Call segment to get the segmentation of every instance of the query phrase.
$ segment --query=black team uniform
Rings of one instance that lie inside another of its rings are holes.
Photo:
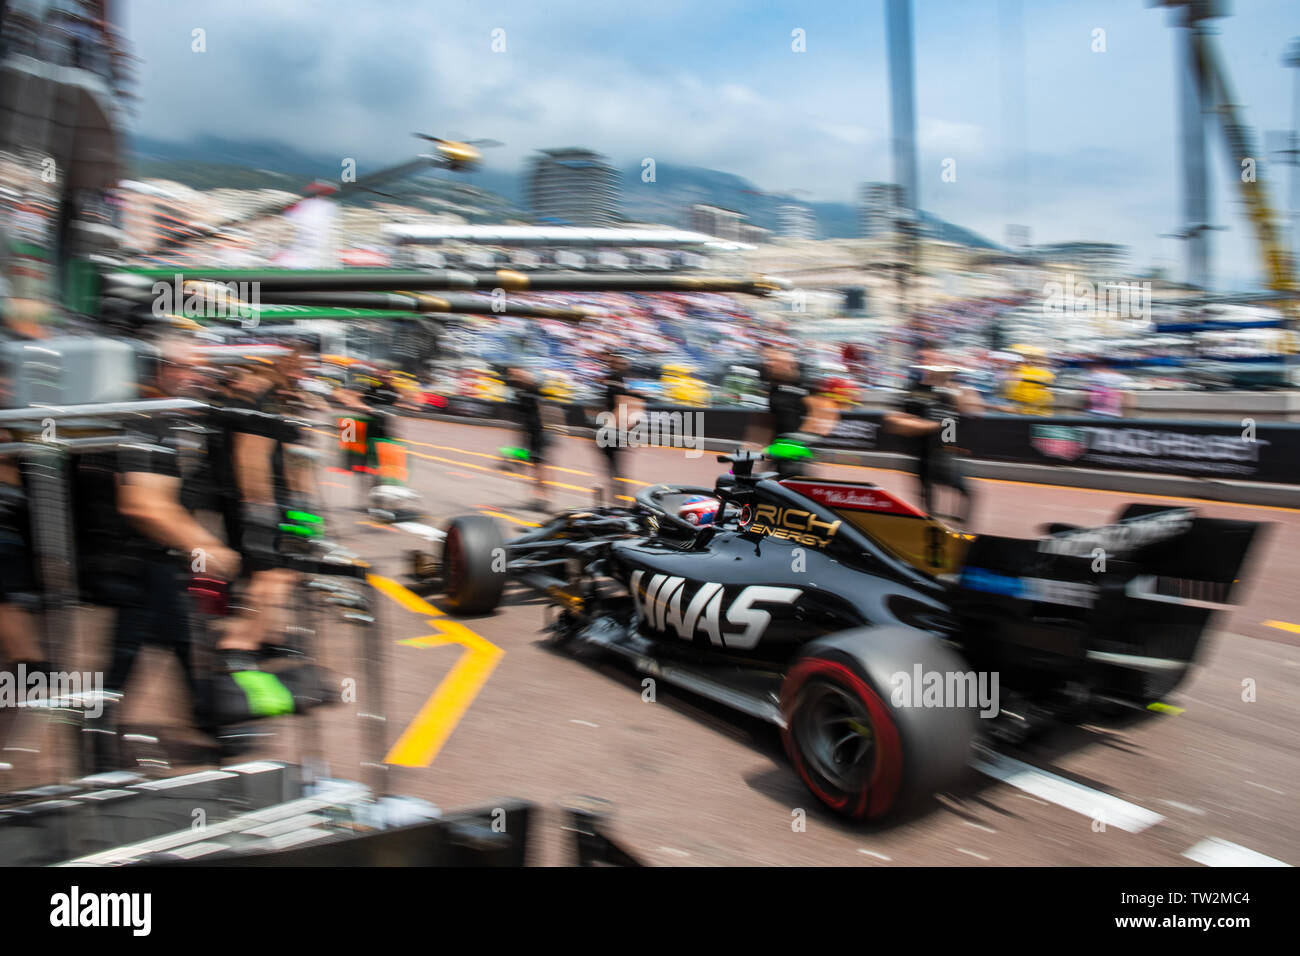
[[[24,607],[23,596],[34,596],[38,590],[37,578],[33,564],[28,501],[22,486],[0,482],[0,606]],[[20,665],[25,666],[28,674],[47,673],[51,670],[49,663],[40,659],[44,651],[37,651],[36,655],[27,660],[7,659],[4,651],[0,651],[0,667],[4,667],[16,674]],[[0,708],[0,746],[6,745],[8,733],[17,712],[17,708]]]
[[[536,383],[513,385],[513,410],[520,429],[522,446],[528,452],[529,462],[539,467],[545,461],[547,446],[542,410],[543,398]]]
[[[27,592],[35,591],[36,587],[30,544],[30,519],[27,498],[23,487],[0,483],[0,604],[10,603],[10,599]]]
[[[370,484],[372,488],[380,483],[377,442],[394,439],[396,432],[392,424],[396,414],[395,407],[400,398],[400,394],[389,382],[379,381],[370,384],[362,394],[362,400],[370,411],[370,419],[367,429],[366,453],[365,464],[370,470]]]
[[[15,486],[0,481],[0,605],[23,606],[22,597],[35,595],[39,590],[31,543],[30,508],[25,490],[21,483]],[[44,661],[32,660],[23,662],[29,665],[29,671],[49,668]],[[0,652],[0,662],[12,665],[20,662],[5,660]]]
[[[806,406],[809,391],[797,382],[780,381],[769,378],[768,406],[771,417],[774,439],[784,435],[791,435],[799,432],[807,415]],[[790,478],[805,470],[799,462],[779,460],[774,463],[780,478]]]
[[[285,467],[285,445],[299,440],[299,429],[264,406],[271,396],[269,392],[258,398],[239,394],[228,399],[223,407],[216,409],[210,424],[208,451],[218,510],[222,517],[228,546],[239,552],[241,559],[241,576],[276,567],[275,555],[281,514],[292,503]],[[274,440],[271,462],[274,504],[268,514],[252,515],[237,480],[234,452],[236,436],[240,434],[256,435]]]
[[[947,387],[938,388],[915,380],[900,402],[899,410],[905,414],[936,423],[941,427],[927,434],[911,436],[904,439],[916,461],[916,474],[920,484],[923,509],[928,513],[933,511],[935,485],[946,485],[959,493],[963,500],[961,520],[968,519],[970,515],[971,495],[969,485],[952,451],[945,446],[942,440],[943,432],[949,423],[955,428],[960,419],[955,393]]]
[[[363,401],[371,409],[373,416],[369,437],[371,441],[392,438],[391,418],[395,413],[395,407],[400,398],[400,393],[390,384],[381,381],[370,385],[363,394]]]
[[[769,408],[772,418],[774,437],[798,433],[807,415],[805,404],[810,391],[795,383],[772,383],[769,392]]]
[[[131,432],[124,437],[130,446],[116,452],[87,454],[76,465],[81,588],[93,602],[117,610],[105,687],[106,691],[123,692],[143,646],[149,644],[170,650],[176,656],[198,718],[204,707],[192,664],[192,641],[188,594],[190,556],[178,554],[144,536],[119,511],[117,500],[118,480],[133,474],[159,475],[180,480],[179,455],[174,432],[166,421],[149,419],[133,423]]]
[[[611,424],[613,434],[606,433],[606,442],[602,448],[600,438],[601,432],[599,427],[596,432],[598,449],[605,458],[611,498],[614,494],[614,481],[626,473],[623,467],[624,455],[627,445],[627,434],[619,417],[620,408],[627,398],[640,399],[639,395],[626,386],[624,375],[620,372],[611,370],[606,375],[603,385],[603,410],[613,417]]]

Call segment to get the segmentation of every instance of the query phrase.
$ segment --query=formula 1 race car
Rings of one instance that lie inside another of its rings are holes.
[[[1187,672],[1213,611],[1230,600],[1261,524],[1205,517],[1188,508],[1133,503],[1103,528],[1050,525],[1040,539],[1020,539],[956,532],[874,485],[753,472],[760,457],[749,452],[719,457],[733,466],[711,489],[670,485],[646,487],[631,508],[569,512],[508,543],[482,514],[453,519],[444,538],[443,572],[452,609],[480,613],[496,605],[512,578],[544,591],[555,608],[549,626],[557,642],[583,642],[622,656],[643,672],[777,725],[798,775],[824,805],[850,818],[877,818],[915,802],[953,782],[968,764],[975,732],[987,743],[1020,742],[1040,727],[1125,710],[1142,712],[1174,688]]]

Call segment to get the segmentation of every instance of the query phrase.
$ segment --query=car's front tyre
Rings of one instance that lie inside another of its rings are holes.
[[[446,603],[454,613],[462,615],[485,613],[494,610],[499,604],[507,579],[505,542],[495,522],[487,515],[463,515],[452,519],[445,531],[441,568],[444,580]]]

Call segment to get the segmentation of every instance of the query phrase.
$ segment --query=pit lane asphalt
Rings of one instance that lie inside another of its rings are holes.
[[[1219,621],[1194,675],[1169,698],[1183,713],[1061,730],[1007,755],[1055,777],[1024,769],[1009,783],[972,769],[963,785],[895,823],[849,826],[821,810],[787,765],[776,730],[659,683],[654,703],[643,700],[642,677],[617,661],[554,650],[544,638],[542,602],[522,594],[496,612],[460,622],[503,653],[458,716],[430,765],[390,769],[390,788],[454,809],[516,795],[552,808],[581,793],[612,802],[615,835],[647,862],[663,865],[756,864],[905,865],[1195,865],[1185,854],[1209,840],[1224,841],[1286,863],[1300,863],[1300,823],[1293,811],[1300,785],[1300,634],[1265,622],[1300,624],[1300,594],[1293,571],[1300,556],[1300,511],[1195,502],[1206,514],[1271,522],[1272,529],[1247,577],[1241,606]],[[420,492],[435,528],[459,512],[495,512],[506,533],[544,518],[526,507],[534,489],[520,476],[500,471],[499,448],[517,443],[507,430],[405,418],[399,433],[408,444],[412,487]],[[396,643],[438,632],[435,620],[390,601],[385,608],[389,742],[407,728],[467,651],[455,642]],[[1161,500],[1146,496],[979,480],[974,528],[989,533],[1031,535],[1046,521],[1105,524],[1127,500]],[[402,553],[419,539],[348,510],[357,501],[348,476],[330,474],[323,489],[338,518],[352,523],[346,542],[374,562],[376,572],[404,583]],[[556,506],[586,506],[603,470],[589,439],[561,438],[553,445],[550,493]],[[668,481],[710,485],[722,467],[709,453],[690,459],[681,450],[641,449],[632,454],[628,496],[643,482]],[[324,720],[332,769],[346,776],[354,745],[353,716],[336,707]],[[914,500],[911,475],[870,469],[818,465],[817,474],[872,481]],[[553,840],[534,862],[564,862]],[[1254,681],[1255,700],[1243,701],[1243,681]],[[1005,779],[1018,765],[1002,765]]]
[[[774,729],[659,682],[653,703],[643,699],[642,676],[618,661],[553,649],[543,634],[543,602],[522,594],[494,613],[458,621],[392,587],[380,601],[382,628],[367,631],[335,623],[321,632],[324,663],[341,681],[357,681],[359,700],[257,725],[267,736],[240,760],[267,757],[296,761],[317,752],[333,776],[370,781],[363,714],[383,711],[387,752],[416,765],[389,768],[387,792],[425,798],[446,809],[497,805],[505,797],[524,797],[543,808],[532,863],[568,863],[555,808],[579,794],[600,797],[613,804],[612,832],[630,852],[655,865],[1196,865],[1193,859],[1220,862],[1300,862],[1300,821],[1294,811],[1300,787],[1300,592],[1294,573],[1300,558],[1300,512],[980,479],[974,521],[976,531],[1030,536],[1046,521],[1106,524],[1128,500],[1192,504],[1208,514],[1271,523],[1235,609],[1218,621],[1192,677],[1168,699],[1181,714],[1061,729],[999,759],[906,817],[879,825],[849,825],[822,811],[791,770]],[[518,443],[510,431],[404,418],[398,433],[408,444],[412,486],[422,495],[433,528],[460,512],[496,513],[505,531],[544,519],[523,504],[534,496],[530,482],[500,470],[499,448]],[[173,660],[151,647],[128,692],[124,722],[159,737],[171,773],[195,766],[185,755],[186,717]],[[351,476],[326,472],[321,482],[332,534],[359,552],[388,580],[406,584],[404,554],[420,540],[359,513]],[[558,507],[588,505],[603,464],[588,438],[557,439],[549,491]],[[709,453],[690,459],[679,450],[641,449],[630,454],[629,496],[644,482],[668,481],[709,486],[722,468]],[[914,501],[912,476],[884,470],[817,465],[816,475],[872,481]],[[387,693],[378,701],[366,685],[356,645],[362,632],[379,637]],[[101,612],[89,612],[81,630],[92,640],[78,668],[93,669],[103,658]],[[54,779],[53,764],[43,756],[44,767],[21,767],[3,777],[25,785]],[[1242,699],[1245,681],[1254,682],[1254,701]]]

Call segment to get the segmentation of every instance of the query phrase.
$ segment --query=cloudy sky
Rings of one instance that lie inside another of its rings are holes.
[[[488,154],[491,164],[512,169],[536,148],[584,144],[623,164],[652,158],[734,171],[770,191],[805,190],[813,200],[851,201],[859,182],[891,179],[883,1],[535,0],[502,4],[477,0],[125,0],[120,18],[141,64],[139,133],[179,141],[201,134],[289,142],[308,152],[355,157],[360,170],[412,154],[411,130],[495,138],[509,144]],[[1007,221],[1027,222],[1036,242],[1093,239],[1129,244],[1139,264],[1182,264],[1178,241],[1159,237],[1180,228],[1173,43],[1168,11],[1147,8],[1145,0],[918,0],[914,3],[921,205],[1001,242]],[[1300,35],[1300,5],[1293,0],[1235,0],[1235,16],[1215,22],[1228,70],[1255,133],[1290,128],[1294,74],[1279,64],[1289,38]],[[1214,131],[1211,159],[1216,220],[1229,230],[1213,234],[1220,282],[1243,284],[1258,276],[1257,257],[1231,192],[1232,174]],[[1016,8],[1023,33],[1022,57],[1007,39]],[[192,52],[194,29],[205,30],[206,53]],[[946,159],[955,160],[956,182],[940,179]],[[804,31],[806,52],[791,50],[795,29]],[[1104,30],[1105,52],[1092,52],[1097,29]],[[1274,202],[1283,209],[1287,191],[1278,185]]]

